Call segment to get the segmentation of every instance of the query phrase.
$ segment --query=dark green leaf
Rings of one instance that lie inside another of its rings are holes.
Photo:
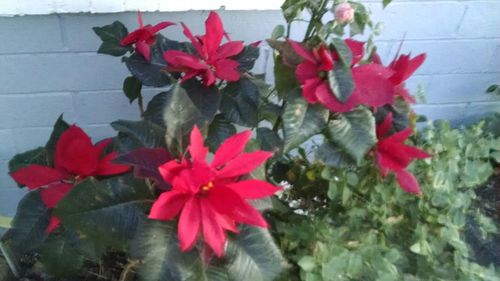
[[[47,151],[47,154],[49,161],[48,163],[51,167],[52,165],[55,153],[57,142],[59,138],[70,126],[67,122],[64,121],[63,117],[62,113],[55,123],[53,127],[53,130],[50,136],[49,140],[46,144],[45,147]]]
[[[123,176],[101,181],[90,178],[76,185],[55,208],[54,212],[61,220],[63,225],[76,231],[81,233],[103,249],[107,247],[113,247],[118,249],[122,249],[135,233],[136,227],[140,220],[144,218],[145,214],[145,210],[153,200],[153,196],[143,180],[134,179],[130,176]]]
[[[329,166],[338,167],[346,167],[351,166],[356,164],[353,158],[338,146],[334,146],[331,144],[326,142],[320,145],[316,151],[316,155],[317,159]]]
[[[129,101],[131,103],[141,95],[142,84],[141,81],[134,76],[130,76],[125,79],[123,85],[123,90]]]
[[[25,253],[38,247],[47,238],[46,230],[49,224],[49,212],[42,201],[40,195],[40,191],[31,191],[19,203],[16,214],[12,222],[12,227],[6,232],[1,241],[3,247],[7,249],[16,258],[18,258]]]
[[[37,164],[45,166],[49,165],[48,151],[43,147],[40,147],[35,149],[31,150],[15,155],[9,162],[9,172],[13,172],[19,169],[27,166],[31,164]]]
[[[161,92],[153,97],[151,101],[149,102],[143,115],[144,119],[148,120],[154,123],[163,127],[165,127],[165,125],[163,117],[163,112],[170,95],[170,92]]]
[[[294,69],[284,64],[281,56],[276,56],[275,61],[274,69],[275,79],[275,87],[278,94],[281,98],[287,97],[286,96],[295,89],[299,88],[299,84],[295,77],[295,73]]]
[[[181,48],[181,45],[176,41],[170,40],[158,34],[157,37],[156,42],[151,48],[151,58],[149,63],[143,56],[135,52],[132,56],[123,59],[129,70],[135,77],[141,81],[143,85],[157,87],[162,87],[170,85],[171,81],[168,74],[164,69],[166,67],[166,63],[163,57],[163,53],[168,50],[177,50]]]
[[[333,46],[339,55],[344,67],[350,67],[352,63],[352,54],[350,49],[342,39],[338,38],[335,38],[331,40],[331,42]]]
[[[220,104],[220,94],[215,87],[207,88],[196,82],[199,85],[191,84],[187,84],[187,90],[178,84],[173,87],[165,97],[165,106],[163,110],[163,117],[166,128],[166,135],[167,145],[171,153],[183,153],[184,149],[187,144],[184,140],[187,135],[191,132],[192,127],[196,124],[202,128],[206,127],[212,120]]]
[[[352,111],[340,115],[335,119],[331,121],[328,126],[329,137],[333,144],[339,147],[349,155],[359,164],[366,154],[375,144],[377,140],[375,130],[375,119],[369,110],[364,108],[358,108]]]
[[[392,1],[393,0],[383,0],[383,6],[384,8],[388,6]]]
[[[229,121],[243,126],[254,127],[258,124],[258,113],[259,91],[256,85],[251,81],[247,79],[240,79],[238,82],[230,83],[223,89],[222,98],[220,109],[221,111]]]
[[[257,138],[260,142],[261,146],[261,149],[269,151],[277,151],[281,150],[283,145],[283,141],[276,132],[268,128],[258,128],[257,131]]]
[[[241,72],[247,72],[251,71],[255,64],[255,62],[258,58],[260,53],[260,51],[259,47],[251,46],[252,45],[249,45],[245,46],[242,52],[233,58],[239,63],[239,67],[238,67]]]
[[[225,119],[224,115],[218,113],[215,117],[208,129],[208,133],[206,143],[209,147],[210,151],[215,152],[222,142],[228,138],[236,133],[236,128],[229,121]]]
[[[121,46],[120,43],[121,39],[125,37],[128,33],[127,29],[120,21],[116,21],[111,24],[100,27],[93,27],[94,32],[98,35],[103,42],[99,48],[98,53],[107,54],[114,56],[121,56],[132,50],[132,46]]]
[[[54,276],[69,276],[67,275],[78,273],[83,265],[84,257],[81,252],[80,239],[76,233],[69,231],[64,231],[61,233],[55,234],[51,234],[39,250],[40,256],[40,261],[43,265],[44,269],[50,274]]]
[[[110,124],[115,130],[132,138],[144,147],[152,148],[159,147],[165,147],[165,141],[164,139],[165,129],[161,127],[146,120],[138,121],[134,121],[119,120]]]
[[[277,276],[284,268],[285,262],[268,231],[264,229],[255,227],[243,226],[240,233],[228,244],[227,254],[229,262],[226,266],[231,280],[274,280]]]
[[[351,96],[353,92],[354,88],[354,83],[351,70],[349,67],[342,66],[341,64],[337,64],[333,70],[328,72],[328,84],[331,90],[338,100],[343,103],[347,102]]]
[[[296,90],[289,98],[286,105],[282,116],[284,127],[284,151],[287,152],[295,148],[300,145],[311,137],[321,132],[325,128],[329,112],[326,108],[318,104],[314,105],[308,103],[301,97],[300,90]]]
[[[486,91],[488,93],[498,93],[496,94],[500,93],[500,86],[495,84],[490,86],[489,86]]]
[[[307,0],[287,0],[282,4],[281,8],[283,13],[283,15],[288,23],[290,23],[296,18],[299,16],[306,6],[308,2]]]

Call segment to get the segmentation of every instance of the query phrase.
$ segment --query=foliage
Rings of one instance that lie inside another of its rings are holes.
[[[471,225],[475,225],[476,239],[493,242],[499,234],[496,215],[489,217],[480,209],[485,199],[476,197],[477,187],[485,184],[494,173],[499,160],[500,138],[492,136],[485,128],[485,122],[463,129],[452,129],[447,122],[439,122],[426,129],[414,139],[416,143],[432,152],[433,156],[430,160],[418,162],[410,168],[417,175],[422,187],[422,196],[416,197],[397,189],[395,179],[381,179],[370,165],[347,169],[334,168],[323,165],[303,165],[303,159],[295,159],[284,172],[292,187],[282,194],[283,208],[273,211],[271,221],[275,227],[274,234],[282,250],[293,264],[292,270],[280,280],[499,280],[499,268],[492,265],[492,260],[478,264],[476,252],[485,250],[468,243],[468,235]],[[317,198],[309,197],[312,192]]]

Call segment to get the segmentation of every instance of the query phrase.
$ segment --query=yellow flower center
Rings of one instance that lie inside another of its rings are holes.
[[[207,192],[213,188],[214,186],[213,182],[209,181],[211,182],[209,182],[201,187],[201,190],[205,192]]]

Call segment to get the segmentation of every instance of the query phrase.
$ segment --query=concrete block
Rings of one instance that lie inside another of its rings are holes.
[[[60,26],[56,15],[51,15],[49,16],[45,16],[13,17],[9,18],[5,17],[0,17],[0,38],[2,38],[2,46],[0,49],[0,54],[11,53],[34,53],[47,52],[62,51],[64,47],[62,42]],[[4,6],[3,2],[0,6]]]
[[[18,128],[44,126],[52,126],[60,114],[64,113],[66,119],[73,120],[74,114],[72,95],[69,93],[57,93],[55,94],[28,94],[6,95],[0,95],[0,112],[2,112],[2,117],[0,120],[0,128]]]
[[[500,19],[499,15],[500,7],[500,1],[492,0],[487,1],[472,1],[466,2],[467,5],[465,14],[458,30],[458,34],[460,37],[471,38],[498,38],[500,34]]]
[[[4,70],[0,76],[0,95],[3,93],[22,93],[64,91],[101,90],[106,90],[121,89],[123,80],[128,73],[127,67],[114,57],[87,53],[80,54],[66,53],[59,54],[17,55],[8,55],[0,56],[0,69]]]

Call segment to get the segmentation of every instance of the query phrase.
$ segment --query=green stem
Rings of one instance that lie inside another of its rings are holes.
[[[143,99],[142,94],[139,94],[138,97],[138,105],[140,113],[141,118],[142,116],[143,118],[144,114],[145,109],[144,111]]]
[[[322,0],[321,4],[319,5],[319,9],[312,14],[311,19],[310,21],[303,41],[307,41],[314,34],[315,28],[315,23],[319,20],[320,22],[322,18],[326,11],[324,11],[328,2],[328,0]]]

